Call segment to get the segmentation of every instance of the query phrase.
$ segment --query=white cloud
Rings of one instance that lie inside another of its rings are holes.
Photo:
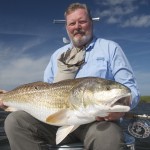
[[[0,89],[4,89],[9,90],[21,84],[22,84],[39,80],[43,80],[43,73],[46,66],[50,57],[50,55],[44,56],[44,54],[39,58],[36,54],[32,53],[33,47],[38,47],[38,45],[42,44],[48,39],[44,38],[35,36],[32,37],[28,36],[24,41],[24,35],[21,36],[23,36],[21,40],[18,36],[16,37],[18,38],[14,39],[14,42],[10,42],[11,40],[6,41],[2,42],[1,40],[0,45]],[[33,59],[32,55],[34,54],[35,57]],[[31,53],[31,57],[30,55]]]
[[[54,32],[53,33],[52,31],[50,36],[36,35],[24,34],[24,32],[23,32],[19,34],[15,32],[13,33],[10,32],[1,34],[0,47],[0,89],[3,89],[10,90],[22,84],[36,81],[43,80],[43,76],[45,68],[49,61],[52,51],[58,48],[60,44],[59,40],[55,42],[58,44],[52,43],[51,45],[46,41],[51,41],[50,39],[54,38],[55,40],[55,36],[59,36],[61,35],[56,35],[54,30]],[[48,55],[46,55],[46,54],[48,50]]]
[[[96,4],[108,6],[109,5],[115,6],[116,5],[123,4],[126,5],[124,4],[128,5],[131,4],[135,1],[137,0],[96,0],[96,2],[95,0]]]
[[[104,5],[105,6],[103,11],[102,9],[101,11],[101,7],[99,10],[98,8],[96,13],[100,13],[98,14],[103,17],[104,16],[108,16],[106,17],[113,16],[119,16],[129,14],[133,12],[138,9],[139,6],[138,6],[134,4],[135,0],[107,0],[101,1],[97,0],[96,3],[96,4],[100,5]]]
[[[150,25],[150,15],[142,14],[137,14],[138,12],[138,10],[142,9],[141,7],[145,5],[146,7],[147,3],[146,1],[142,3],[142,2],[135,0],[111,0],[101,1],[97,0],[96,3],[97,4],[100,6],[106,6],[104,7],[100,7],[95,11],[95,15],[100,17],[109,24],[117,24],[121,26],[122,27],[149,27]]]
[[[2,37],[6,37],[4,39],[6,40],[3,40],[3,38],[1,38],[0,43],[0,49],[1,53],[0,54],[0,58],[3,57],[10,57],[10,55],[15,53],[17,54],[21,54],[27,50],[35,46],[42,44],[42,43],[47,39],[39,36],[34,35],[30,35],[20,34],[21,35],[16,34],[12,34],[11,40],[10,41],[9,36],[11,34],[3,34]],[[8,37],[8,39],[6,38],[7,37]]]
[[[102,11],[98,10],[97,9],[97,14],[98,14],[102,17],[119,16],[117,17],[129,14],[135,11],[137,8],[136,6],[122,6],[118,5],[120,6],[110,7],[107,9]]]
[[[132,27],[130,26],[137,27],[149,27],[150,25],[150,15],[143,15],[141,16],[135,16],[125,21],[122,25],[124,27],[130,27],[128,26]]]
[[[107,22],[111,24],[118,23],[119,21],[119,19],[114,17],[115,16],[110,16],[112,17],[108,18]]]
[[[22,84],[31,82],[36,81],[43,80],[43,76],[44,70],[46,66],[48,63],[50,56],[44,56],[38,59],[28,58],[30,57],[24,57],[16,59],[11,61],[11,64],[8,63],[8,64],[3,67],[1,65],[0,84],[0,89],[5,89],[9,90],[17,86]]]

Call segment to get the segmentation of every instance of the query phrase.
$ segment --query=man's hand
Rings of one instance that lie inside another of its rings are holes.
[[[96,119],[98,121],[114,121],[119,119],[125,115],[125,113],[123,112],[114,112],[110,113],[108,116],[104,117],[101,117],[97,116]]]
[[[0,88],[0,94],[6,93],[8,91],[2,90]]]
[[[6,109],[7,108],[3,103],[0,97],[0,108],[2,109]],[[3,94],[7,92],[8,91],[2,90],[0,88],[0,94]]]

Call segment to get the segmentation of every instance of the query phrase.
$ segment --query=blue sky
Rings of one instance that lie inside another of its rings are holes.
[[[77,2],[86,3],[91,10],[93,17],[100,17],[100,21],[94,23],[94,32],[97,37],[105,38],[117,42],[121,46],[129,60],[134,71],[142,95],[150,95],[150,8],[150,0],[77,0],[79,1],[68,0],[0,0],[0,89],[10,90],[21,84],[42,80],[43,80],[43,73],[45,68],[49,61],[50,57],[54,51],[64,45],[62,38],[67,36],[64,26],[64,24],[53,24],[53,19],[64,19],[64,12],[68,5],[73,2]]]

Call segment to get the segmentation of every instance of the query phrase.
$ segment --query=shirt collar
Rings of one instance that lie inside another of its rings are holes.
[[[94,35],[92,42],[91,40],[90,44],[86,47],[86,51],[87,51],[91,50],[94,46],[97,39]]]

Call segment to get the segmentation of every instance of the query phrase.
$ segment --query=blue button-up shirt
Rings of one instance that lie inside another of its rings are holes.
[[[91,76],[96,77],[104,78],[112,80],[114,80],[123,84],[130,88],[132,92],[132,97],[131,108],[133,108],[138,104],[139,98],[139,92],[134,74],[132,69],[123,51],[120,46],[116,43],[112,41],[104,39],[94,37],[93,41],[90,43],[86,49],[85,63],[81,66],[77,74],[76,73],[76,78]],[[70,44],[66,45],[59,49],[55,51],[53,55],[51,57],[50,61],[45,70],[44,75],[44,81],[47,82],[52,83],[57,72],[58,67],[57,66],[57,59],[61,54],[62,53],[72,47],[72,46],[71,42]]]

